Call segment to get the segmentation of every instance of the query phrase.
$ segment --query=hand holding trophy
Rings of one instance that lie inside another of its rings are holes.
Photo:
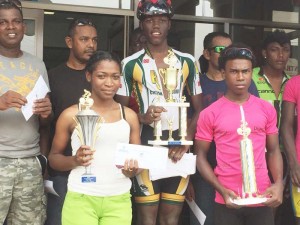
[[[79,99],[79,111],[75,118],[74,119],[76,123],[77,124],[75,129],[76,129],[82,145],[86,145],[90,147],[92,151],[94,148],[95,141],[97,137],[97,133],[100,128],[100,124],[103,122],[103,118],[100,116],[94,111],[91,108],[94,102],[92,98],[90,98],[91,94],[88,90],[84,90],[85,94]],[[91,169],[91,165],[85,167],[85,172],[82,176],[81,181],[83,183],[87,183],[96,182],[96,176],[93,175]]]

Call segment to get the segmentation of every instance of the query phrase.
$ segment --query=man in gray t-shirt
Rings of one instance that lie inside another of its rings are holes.
[[[24,35],[24,26],[21,4],[18,0],[2,1],[0,7],[0,125],[0,200],[0,224],[2,224],[7,216],[7,225],[17,224],[43,225],[45,217],[45,200],[41,165],[37,157],[42,152],[46,152],[47,142],[46,130],[50,121],[51,109],[51,104],[48,96],[38,99],[33,102],[33,115],[26,121],[21,111],[22,106],[28,104],[26,97],[32,90],[40,77],[41,77],[49,87],[46,69],[44,63],[39,59],[25,52],[21,51],[20,44]]]

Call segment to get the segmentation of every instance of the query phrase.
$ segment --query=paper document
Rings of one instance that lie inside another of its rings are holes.
[[[168,156],[168,148],[162,147],[155,147],[139,145],[118,143],[117,148],[115,159],[115,165],[118,166],[123,166],[125,162],[125,160],[130,159],[134,159],[138,161],[138,164],[139,168],[148,169],[156,168],[156,169],[160,170],[166,168],[167,164]]]
[[[167,166],[165,170],[157,169],[153,168],[149,170],[151,180],[156,180],[169,177],[180,176],[187,178],[186,177],[191,174],[194,174],[196,170],[196,156],[191,153],[185,153],[181,159],[177,162],[176,163],[172,162],[172,160],[168,158]]]
[[[201,210],[195,202],[194,200],[190,201],[186,199],[186,201],[189,206],[191,210],[194,214],[197,219],[201,225],[204,225],[206,218],[206,216]]]
[[[233,203],[237,205],[245,206],[246,205],[253,205],[260,204],[267,201],[269,199],[265,197],[254,197],[252,198],[240,198],[234,199],[230,198],[229,200]]]
[[[48,180],[44,180],[44,184],[45,192],[48,193],[55,195],[59,197],[60,197],[55,190],[53,186],[53,181]]]
[[[49,91],[50,91],[41,74],[31,92],[27,95],[26,100],[27,98],[27,104],[21,108],[21,110],[26,120],[27,121],[33,114],[33,109],[34,101],[38,99],[44,98]]]

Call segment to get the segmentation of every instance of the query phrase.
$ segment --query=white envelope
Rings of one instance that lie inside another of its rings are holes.
[[[53,186],[53,181],[48,180],[44,180],[44,188],[46,193],[50,193],[59,197],[60,197],[55,190]]]
[[[196,156],[191,153],[185,153],[181,159],[176,163],[172,162],[172,160],[168,158],[167,168],[163,170],[160,170],[153,168],[149,171],[151,181],[152,180],[156,180],[164,178],[177,176],[181,176],[186,178],[188,175],[193,174],[196,172]]]
[[[138,161],[138,164],[139,168],[146,169],[151,169],[155,168],[156,169],[161,170],[167,167],[168,155],[168,148],[162,147],[157,147],[138,145],[130,144],[118,143],[115,158],[115,165],[119,167],[124,165],[125,160],[130,159],[134,159]]]
[[[34,101],[38,99],[44,98],[49,91],[50,91],[47,85],[42,76],[43,75],[40,75],[34,87],[30,93],[26,96],[27,102],[28,103],[24,106],[22,106],[21,110],[27,122],[29,119],[33,114],[33,109]]]
[[[206,219],[206,215],[203,212],[198,206],[195,202],[194,200],[190,201],[186,199],[186,201],[192,211],[197,219],[201,225],[204,225]]]

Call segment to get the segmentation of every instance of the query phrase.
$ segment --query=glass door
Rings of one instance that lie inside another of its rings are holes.
[[[31,9],[23,8],[23,13],[24,21],[26,25],[26,28],[24,37],[21,43],[21,49],[38,57],[43,60],[43,31],[44,15],[44,11],[39,9]]]

